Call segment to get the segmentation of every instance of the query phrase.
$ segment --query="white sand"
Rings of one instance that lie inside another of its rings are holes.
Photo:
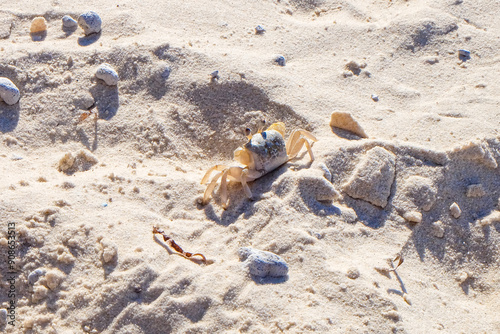
[[[7,222],[15,222],[19,249],[16,259],[16,326],[2,325],[5,333],[347,333],[491,333],[500,332],[500,218],[500,111],[500,7],[497,1],[332,1],[324,0],[239,1],[203,0],[162,2],[148,0],[67,2],[54,0],[28,1],[3,2],[0,11],[0,75],[13,81],[21,91],[21,101],[11,107],[0,101],[0,243],[1,307],[7,307]],[[239,184],[229,186],[229,209],[223,211],[217,189],[208,206],[197,204],[206,187],[199,184],[204,172],[214,164],[231,164],[233,151],[245,142],[244,127],[255,129],[262,116],[269,122],[284,121],[288,131],[303,127],[319,138],[313,149],[316,159],[311,165],[305,149],[298,159],[249,184],[255,200],[247,200]],[[289,265],[288,278],[250,278],[238,258],[238,248],[247,246],[279,254]],[[89,9],[102,15],[102,35],[85,37],[81,29],[62,31],[62,16],[74,17]],[[154,224],[167,232],[185,251],[202,253],[213,263],[206,265],[177,256],[152,234]],[[370,138],[365,139],[328,125],[333,111],[350,113]],[[100,64],[109,63],[120,75],[118,86],[108,86],[94,76]],[[37,16],[44,16],[49,26],[45,34],[30,36],[30,23]],[[377,147],[395,160],[366,162],[367,152]],[[378,193],[370,192],[350,176],[363,174],[363,167]],[[78,117],[95,102],[98,113],[77,125]],[[39,267],[47,273],[29,286],[28,275]],[[401,253],[404,263],[393,273],[389,261]],[[62,169],[59,161],[70,152],[75,164]],[[470,50],[471,58],[463,62],[458,56],[458,49]],[[449,208],[456,202],[462,214],[453,218]],[[286,67],[272,61],[279,53],[286,58]],[[210,84],[210,74],[217,69],[221,77]],[[254,34],[258,23],[266,28],[265,34]],[[394,166],[377,171],[376,166]]]

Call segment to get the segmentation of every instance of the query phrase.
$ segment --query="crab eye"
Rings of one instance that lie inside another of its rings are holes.
[[[259,126],[258,133],[261,133],[264,129],[266,123],[265,119],[261,119],[260,122]]]
[[[248,136],[251,134],[251,129],[250,128],[246,128],[244,131],[245,135]]]

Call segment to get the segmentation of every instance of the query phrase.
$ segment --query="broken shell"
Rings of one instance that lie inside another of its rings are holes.
[[[87,11],[79,16],[78,20],[78,24],[84,31],[85,35],[89,35],[94,33],[98,33],[101,31],[101,27],[102,21],[100,17],[96,12],[92,11]]]
[[[65,15],[62,19],[62,21],[63,27],[68,28],[76,28],[78,25],[77,21],[72,18],[71,16],[67,15]]]
[[[97,78],[102,80],[108,85],[112,86],[117,85],[118,81],[119,81],[119,77],[117,73],[110,65],[105,63],[106,64],[102,64],[97,68],[96,72],[96,76]]]
[[[357,121],[353,118],[351,114],[347,112],[333,112],[331,116],[330,126],[335,127],[352,132],[360,137],[364,138],[368,138],[368,136],[364,130]]]
[[[47,30],[47,23],[44,17],[36,17],[32,20],[31,25],[30,32],[33,33],[38,33],[43,32]]]
[[[20,94],[19,90],[12,81],[7,78],[3,77],[0,77],[0,98],[4,100],[3,101],[9,105],[12,105],[18,102],[20,98]]]

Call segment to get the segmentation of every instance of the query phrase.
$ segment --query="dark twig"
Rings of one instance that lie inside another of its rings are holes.
[[[153,226],[153,234],[159,234],[163,236],[164,241],[180,255],[184,257],[189,259],[195,256],[200,256],[202,259],[204,263],[208,263],[204,255],[200,253],[192,253],[183,251],[183,249],[170,237],[162,230],[157,228],[158,227]]]

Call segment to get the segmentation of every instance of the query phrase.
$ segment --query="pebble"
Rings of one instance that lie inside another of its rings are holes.
[[[19,101],[20,97],[20,93],[19,90],[13,82],[7,78],[3,77],[0,77],[0,97],[3,101],[9,105],[11,105],[15,104]]]
[[[259,250],[249,247],[243,247],[238,250],[240,261],[244,261],[244,263],[247,267],[251,275],[259,277],[264,277],[268,276],[275,277],[283,277],[287,275],[288,271],[288,265],[281,257],[273,253]]]
[[[261,25],[257,25],[255,28],[255,33],[258,34],[262,34],[267,30]]]
[[[379,99],[378,95],[374,94],[372,94],[371,97],[373,101],[378,102],[379,100]]]
[[[36,17],[32,20],[30,30],[31,33],[39,33],[43,32],[47,30],[47,22],[44,17]]]
[[[463,49],[459,49],[458,52],[459,53],[459,57],[469,59],[470,57],[470,53],[471,55],[470,51]]]
[[[279,66],[285,66],[286,64],[286,60],[284,56],[282,55],[277,55],[274,60]]]
[[[422,221],[422,215],[420,212],[416,211],[410,211],[404,213],[403,218],[412,223],[421,223]]]
[[[445,232],[443,224],[441,221],[437,221],[433,223],[431,227],[431,231],[433,236],[439,238],[443,238]]]
[[[99,66],[96,71],[96,77],[99,79],[103,80],[107,85],[112,86],[117,85],[119,78],[118,73],[108,64],[104,63]]]
[[[96,12],[92,11],[87,11],[79,16],[78,21],[78,25],[84,30],[84,34],[87,35],[93,34],[95,33],[99,33],[101,30],[102,21],[100,17]]]
[[[41,276],[45,275],[46,271],[46,270],[38,268],[30,273],[28,276],[28,283],[32,285],[34,285],[38,280]]]
[[[347,271],[347,277],[351,279],[355,279],[359,278],[360,274],[359,270],[356,268],[349,268]]]
[[[215,71],[213,71],[210,75],[211,80],[212,82],[219,79],[220,78],[219,73],[219,71],[217,70]]]
[[[450,211],[451,215],[455,218],[459,218],[460,217],[462,212],[460,208],[457,203],[454,202],[450,207]]]
[[[71,16],[67,15],[65,15],[62,19],[62,21],[63,27],[68,28],[76,28],[78,25],[77,21],[72,18]]]
[[[1,327],[7,324],[7,318],[8,314],[7,310],[2,308],[1,310],[0,308],[0,327]]]

